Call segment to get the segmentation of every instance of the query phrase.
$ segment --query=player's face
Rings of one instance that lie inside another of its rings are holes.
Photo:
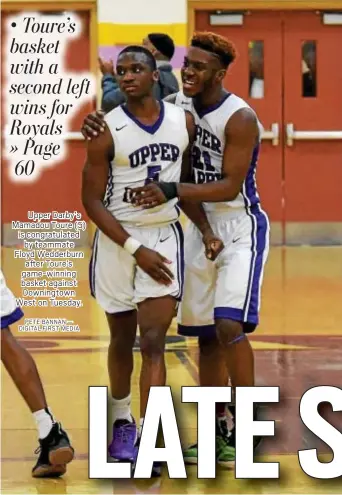
[[[196,47],[190,47],[184,61],[181,71],[184,95],[188,97],[193,97],[211,88],[218,80],[218,74],[222,70],[215,56],[211,54],[211,53]]]
[[[158,75],[157,71],[152,71],[152,70],[148,62],[147,56],[143,53],[130,53],[128,52],[119,57],[117,62],[116,71],[118,83],[121,90],[129,98],[141,98],[152,93],[154,82],[158,80]]]

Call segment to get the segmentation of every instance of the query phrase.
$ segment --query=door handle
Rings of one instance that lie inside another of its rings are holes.
[[[291,147],[294,140],[342,140],[342,131],[296,131],[293,123],[286,124],[286,129],[287,145]]]
[[[278,123],[272,123],[271,128],[271,130],[263,130],[261,136],[262,140],[271,140],[273,146],[278,146],[279,142],[279,127]]]

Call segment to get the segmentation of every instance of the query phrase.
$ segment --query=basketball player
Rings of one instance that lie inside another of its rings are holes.
[[[254,386],[254,357],[247,335],[255,330],[259,320],[260,294],[264,268],[269,248],[269,221],[261,207],[255,180],[256,168],[259,154],[261,126],[253,110],[239,97],[225,91],[222,85],[228,67],[235,60],[235,49],[229,41],[213,33],[198,33],[193,36],[182,70],[183,91],[167,98],[193,114],[196,122],[196,136],[193,148],[193,184],[162,182],[155,183],[133,190],[135,204],[148,208],[155,207],[176,198],[193,202],[203,202],[210,223],[214,231],[224,242],[225,248],[213,264],[203,254],[199,235],[192,223],[186,231],[185,242],[185,279],[184,294],[179,313],[179,333],[188,336],[198,336],[203,368],[201,385],[225,385],[226,374],[220,370],[223,355],[233,387],[244,386]],[[197,462],[197,445],[185,452],[185,458],[190,462]],[[234,433],[229,443],[234,448]]]
[[[165,338],[183,291],[183,237],[176,197],[149,211],[132,205],[132,188],[141,186],[153,180],[180,181],[181,169],[184,178],[188,172],[189,156],[195,129],[193,116],[174,104],[159,102],[152,96],[153,86],[158,77],[155,59],[149,51],[143,47],[129,46],[120,53],[117,63],[116,72],[121,91],[126,95],[128,103],[109,112],[105,117],[106,127],[97,140],[88,141],[87,160],[83,174],[82,199],[88,215],[98,228],[94,243],[90,269],[92,294],[106,313],[111,335],[108,357],[108,366],[112,397],[113,438],[109,448],[110,456],[118,461],[134,461],[137,449],[137,429],[131,413],[130,381],[133,368],[133,348],[138,323],[140,328],[140,344],[142,359],[140,379],[140,425],[142,426],[150,387],[165,385],[166,375],[164,356]],[[213,234],[202,208],[198,205],[181,205],[199,229],[209,255],[213,260],[223,246]]]
[[[32,476],[36,478],[53,477],[58,477],[66,473],[66,464],[72,461],[74,454],[74,450],[70,444],[67,434],[55,420],[50,409],[48,408],[43,388],[35,362],[28,352],[12,334],[9,327],[22,318],[23,312],[16,304],[15,297],[7,286],[3,275],[0,270],[1,319],[1,359],[6,369],[31,411],[36,422],[38,431],[40,445],[39,449],[40,453],[37,461],[32,470]]]
[[[253,331],[257,325],[263,269],[267,257],[269,228],[267,217],[261,209],[254,178],[259,150],[259,124],[254,113],[243,100],[224,91],[222,84],[227,68],[235,60],[235,48],[226,39],[211,33],[199,33],[194,36],[182,71],[183,91],[166,99],[191,111],[196,118],[196,141],[193,151],[194,180],[198,185],[180,185],[178,191],[196,200],[206,200],[205,206],[210,223],[214,222],[216,232],[223,232],[226,247],[214,266],[207,264],[200,254],[193,256],[197,243],[195,229],[191,224],[186,234],[186,249],[185,296],[179,312],[180,320],[179,331],[184,335],[194,335],[199,337],[199,366],[200,386],[224,386],[228,383],[227,364],[233,385],[254,385],[253,353],[245,334]],[[234,430],[227,444],[225,405],[218,405],[217,459],[219,464],[229,464],[234,458]],[[101,113],[87,116],[82,130],[89,139],[98,135],[102,128]],[[197,445],[185,451],[185,459],[190,463],[197,462]],[[143,190],[149,202],[154,199],[147,194],[161,194],[160,189],[154,184],[149,191]],[[202,301],[207,301],[207,307],[203,308]],[[163,194],[157,200],[164,200]],[[205,284],[199,281],[205,277]]]

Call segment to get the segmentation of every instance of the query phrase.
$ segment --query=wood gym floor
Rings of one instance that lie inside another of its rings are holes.
[[[251,340],[256,353],[257,385],[280,385],[282,401],[280,405],[265,409],[265,414],[276,420],[277,438],[263,443],[263,458],[281,462],[281,479],[276,481],[260,481],[234,480],[234,471],[218,470],[217,480],[197,480],[196,467],[187,468],[188,480],[169,480],[166,471],[161,479],[141,482],[133,480],[122,482],[88,480],[87,458],[88,438],[88,385],[107,385],[106,354],[108,339],[107,324],[101,311],[89,296],[87,279],[89,250],[85,259],[75,264],[79,272],[78,296],[84,300],[84,307],[77,310],[48,308],[26,309],[25,317],[65,317],[80,325],[82,332],[75,334],[27,334],[19,333],[15,325],[12,330],[32,353],[40,370],[50,407],[71,435],[77,457],[62,480],[33,480],[30,473],[35,458],[34,451],[37,446],[36,431],[32,416],[6,373],[2,373],[1,447],[2,475],[2,493],[89,494],[130,493],[214,493],[218,494],[245,493],[342,493],[342,481],[315,481],[301,471],[297,456],[298,449],[318,447],[322,452],[329,452],[315,437],[309,435],[298,417],[299,399],[306,390],[316,385],[341,385],[341,336],[342,304],[341,247],[272,248],[267,266],[264,285],[261,326]],[[179,398],[180,385],[193,385],[197,382],[196,343],[177,337],[174,326],[169,333],[167,348],[168,381]],[[13,259],[13,250],[5,247],[2,251],[2,268],[9,286],[18,297],[21,292],[19,283],[23,262]],[[190,405],[183,405],[181,437],[184,443],[196,439],[196,410]],[[137,418],[138,408],[137,388],[140,357],[136,348],[136,363],[133,380],[134,412]]]

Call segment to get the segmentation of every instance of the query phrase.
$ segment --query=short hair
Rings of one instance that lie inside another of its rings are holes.
[[[223,66],[226,68],[235,60],[236,56],[236,50],[234,44],[230,41],[224,37],[214,33],[210,32],[195,32],[191,40],[191,46],[200,48],[210,52],[217,56],[220,60]]]
[[[126,53],[141,53],[145,54],[148,61],[148,65],[149,65],[152,71],[158,70],[157,69],[156,61],[153,55],[149,50],[144,47],[136,45],[131,45],[126,47],[119,53],[118,58],[122,55]]]
[[[149,34],[148,35],[148,39],[157,50],[169,60],[171,60],[173,56],[175,51],[175,47],[174,43],[172,39],[169,35],[162,33],[151,33]]]

